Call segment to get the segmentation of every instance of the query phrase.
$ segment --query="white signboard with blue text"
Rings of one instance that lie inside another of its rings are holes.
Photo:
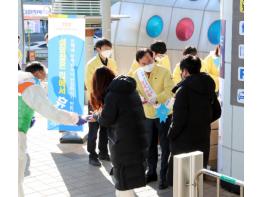
[[[82,115],[84,106],[84,81],[85,47],[85,19],[83,16],[63,15],[50,15],[48,23],[49,34],[48,49],[48,95],[49,99],[57,108],[62,109]],[[61,125],[50,121],[48,123],[48,129],[51,130],[76,131],[82,131],[84,127],[80,126]]]
[[[241,1],[235,0],[237,1],[233,1],[233,11],[232,32],[232,50],[231,71],[231,105],[244,107],[244,65],[244,51],[245,53],[244,46],[244,1],[240,0]]]
[[[244,67],[239,67],[238,70],[238,80],[240,81],[244,81]]]

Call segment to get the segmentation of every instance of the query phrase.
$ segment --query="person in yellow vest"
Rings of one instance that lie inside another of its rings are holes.
[[[160,66],[165,68],[171,72],[171,67],[169,58],[167,54],[166,55],[167,50],[165,42],[161,41],[156,41],[152,44],[151,44],[150,48],[153,53],[153,56],[155,60]]]
[[[137,89],[141,98],[143,105],[146,118],[146,124],[148,147],[148,156],[147,161],[148,167],[148,171],[146,175],[147,183],[157,180],[157,173],[158,151],[157,146],[159,137],[162,154],[161,157],[161,167],[160,174],[159,189],[164,189],[168,187],[166,179],[166,175],[168,166],[168,158],[170,153],[168,144],[169,144],[167,136],[168,130],[171,123],[171,109],[173,100],[172,99],[173,95],[172,90],[174,86],[170,72],[166,69],[158,65],[154,60],[152,51],[149,49],[139,49],[136,54],[136,60],[140,66],[135,72],[133,76],[136,81],[137,85]]]
[[[181,80],[182,80],[180,67],[180,63],[177,63],[174,69],[173,74],[173,80],[176,86]],[[197,49],[193,46],[189,46],[185,48],[183,52],[183,56],[190,55],[196,56],[197,54]],[[205,63],[202,59],[201,62],[201,66],[202,64],[200,72],[206,72],[206,68]]]
[[[114,72],[114,74],[117,74],[117,65],[114,59],[112,57],[111,59],[112,51],[112,44],[109,40],[105,39],[100,39],[95,45],[95,47],[98,54],[88,62],[86,66],[85,81],[85,85],[87,89],[89,104],[88,102],[89,114],[93,111],[92,107],[90,103],[90,96],[92,89],[92,79],[94,74],[97,69],[101,67],[106,66]],[[108,138],[106,128],[102,127],[96,122],[90,122],[89,125],[88,141],[87,145],[87,149],[89,153],[89,163],[94,166],[101,166],[99,159],[102,160],[110,161],[110,157],[109,157],[107,145],[108,143]],[[99,154],[96,153],[96,144],[97,134],[98,130],[100,130],[99,139]]]
[[[215,50],[216,51],[211,51],[209,55],[204,59],[205,64],[207,73],[212,77],[215,82],[216,86],[215,91],[217,94],[219,90],[219,86],[220,68],[220,45],[218,45]]]
[[[156,62],[161,66],[167,69],[171,72],[171,67],[169,58],[167,54],[166,55],[167,50],[165,42],[161,41],[156,41],[152,44],[151,44],[150,48],[153,53],[153,56]],[[139,63],[135,60],[134,60],[129,71],[127,75],[130,76],[132,76],[135,71],[140,67]]]

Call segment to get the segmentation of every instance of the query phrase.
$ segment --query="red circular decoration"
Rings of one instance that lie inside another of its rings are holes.
[[[194,25],[193,21],[189,18],[184,18],[182,19],[178,22],[178,23],[176,27],[176,35],[180,41],[185,41],[189,40],[192,36],[194,31]]]

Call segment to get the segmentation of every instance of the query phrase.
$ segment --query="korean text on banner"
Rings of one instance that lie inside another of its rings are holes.
[[[48,95],[51,102],[58,108],[62,109],[82,115],[84,106],[84,75],[83,77],[85,58],[85,18],[80,16],[64,15],[49,15],[49,30],[48,53]],[[79,126],[60,125],[50,121],[48,123],[48,129],[51,130],[76,131],[82,131],[84,127]]]

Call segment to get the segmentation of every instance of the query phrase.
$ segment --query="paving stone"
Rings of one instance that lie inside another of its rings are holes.
[[[40,116],[35,125],[30,131],[28,135],[28,153],[30,160],[27,166],[27,170],[28,172],[24,182],[25,192],[25,197],[97,197],[115,197],[115,190],[113,177],[108,174],[112,166],[110,162],[102,162],[102,167],[99,168],[89,165],[88,154],[86,150],[87,145],[77,144],[59,144],[60,133],[56,131],[46,131],[46,121]],[[136,189],[135,192],[137,197],[172,197],[172,188],[164,190],[158,190],[158,182],[154,182],[144,187]],[[204,182],[204,197],[214,197],[216,189],[214,182]],[[221,189],[222,197],[237,197],[237,195],[229,193]],[[160,161],[158,164],[158,170],[160,167]]]
[[[41,191],[41,194],[45,196],[48,196],[61,193],[61,192],[55,189],[51,189],[47,190]]]
[[[28,197],[43,197],[43,195],[41,193],[37,192],[33,193],[27,195],[26,193],[25,196]]]

